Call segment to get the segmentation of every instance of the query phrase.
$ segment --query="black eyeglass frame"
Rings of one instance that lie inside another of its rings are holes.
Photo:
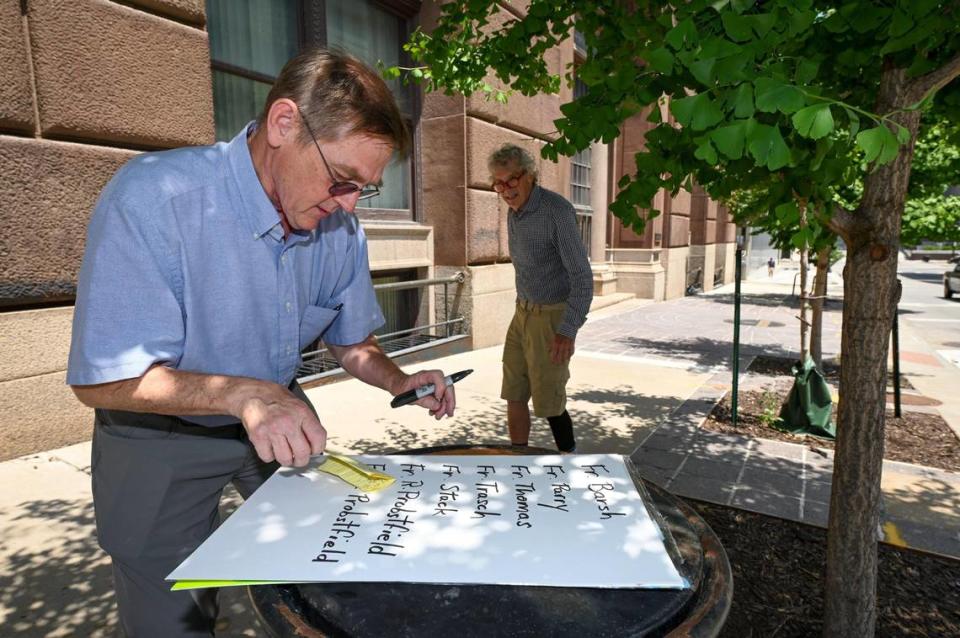
[[[316,137],[306,119],[301,113],[300,118],[314,143],[332,182],[331,186],[327,190],[332,197],[340,197],[349,195],[359,192],[358,201],[373,198],[381,193],[379,186],[371,184],[362,187],[353,182],[347,181],[337,181],[320,147]]]

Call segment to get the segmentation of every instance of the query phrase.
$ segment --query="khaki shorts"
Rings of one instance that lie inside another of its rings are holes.
[[[559,415],[564,412],[566,400],[565,386],[569,378],[569,361],[556,365],[550,359],[550,350],[554,336],[561,323],[567,303],[540,305],[518,301],[515,313],[507,333],[503,353],[503,378],[501,398],[511,401],[527,402],[532,397],[535,416],[545,418]]]

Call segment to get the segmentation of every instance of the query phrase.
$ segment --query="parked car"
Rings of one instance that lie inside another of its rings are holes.
[[[956,293],[960,294],[960,262],[953,269],[945,272],[943,281],[944,287],[944,298],[949,299]]]

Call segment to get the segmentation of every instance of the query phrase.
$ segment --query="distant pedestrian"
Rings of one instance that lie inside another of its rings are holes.
[[[767,264],[768,268],[768,276],[772,278],[773,277],[776,264],[774,257],[771,256],[768,260]]]

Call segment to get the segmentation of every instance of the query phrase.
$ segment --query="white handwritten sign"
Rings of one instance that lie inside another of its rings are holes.
[[[621,588],[680,588],[688,586],[666,552],[661,531],[651,518],[619,455],[566,455],[556,456],[363,456],[358,459],[397,478],[395,485],[377,493],[365,493],[332,476],[312,468],[279,470],[170,576],[167,580],[261,580],[291,582],[392,582],[524,585]]]

